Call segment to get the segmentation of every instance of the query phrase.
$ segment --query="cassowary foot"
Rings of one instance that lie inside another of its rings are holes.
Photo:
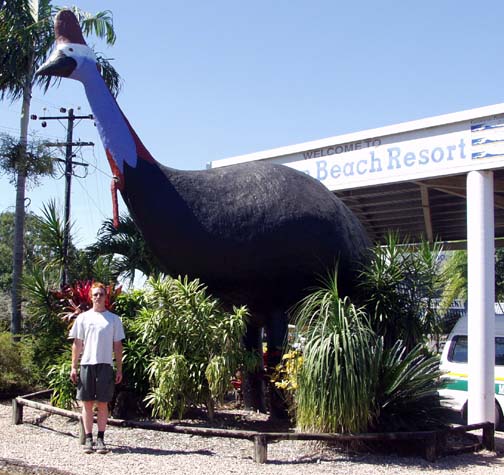
[[[243,379],[242,392],[244,408],[248,410],[258,411],[266,414],[266,406],[264,394],[264,386],[262,373],[245,373]]]
[[[272,385],[269,385],[268,389],[270,416],[271,419],[276,420],[288,420],[289,416],[287,404],[281,390],[277,388]]]

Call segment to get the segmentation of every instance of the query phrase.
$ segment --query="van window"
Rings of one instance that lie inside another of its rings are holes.
[[[457,335],[452,340],[450,350],[448,356],[448,361],[456,363],[467,363],[468,359],[468,347],[467,336]],[[495,337],[495,366],[504,366],[504,337]]]
[[[504,337],[496,337],[495,342],[495,365],[504,366]]]
[[[468,349],[467,336],[458,335],[453,338],[448,358],[449,361],[457,363],[467,363],[468,359]]]

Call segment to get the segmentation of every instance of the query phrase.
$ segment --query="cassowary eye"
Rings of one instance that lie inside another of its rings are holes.
[[[72,52],[75,50],[73,48],[69,48],[69,51]]]

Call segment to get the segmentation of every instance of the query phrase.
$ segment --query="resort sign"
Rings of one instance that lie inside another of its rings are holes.
[[[417,180],[438,176],[453,175],[475,170],[491,169],[504,167],[504,116],[442,125],[437,127],[417,130],[345,144],[340,146],[336,145],[304,152],[301,160],[285,160],[284,164],[308,174],[320,181],[331,190],[354,188],[393,182]]]

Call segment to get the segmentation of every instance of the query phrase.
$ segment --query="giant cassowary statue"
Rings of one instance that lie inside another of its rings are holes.
[[[282,165],[256,162],[200,171],[182,171],[163,166],[152,157],[135,133],[102,79],[92,50],[86,45],[76,18],[69,10],[58,12],[55,23],[56,49],[37,74],[73,78],[83,83],[111,167],[121,194],[135,222],[166,273],[200,278],[214,294],[228,304],[247,305],[252,315],[247,327],[245,342],[248,348],[262,351],[262,337],[261,328],[265,328],[268,346],[268,366],[274,366],[279,360],[287,329],[286,310],[302,298],[319,277],[338,264],[341,294],[349,293],[355,282],[356,272],[368,243],[364,230],[356,218],[339,199],[320,183],[307,175]],[[264,409],[259,382],[251,378],[244,394],[245,402],[252,407]]]

